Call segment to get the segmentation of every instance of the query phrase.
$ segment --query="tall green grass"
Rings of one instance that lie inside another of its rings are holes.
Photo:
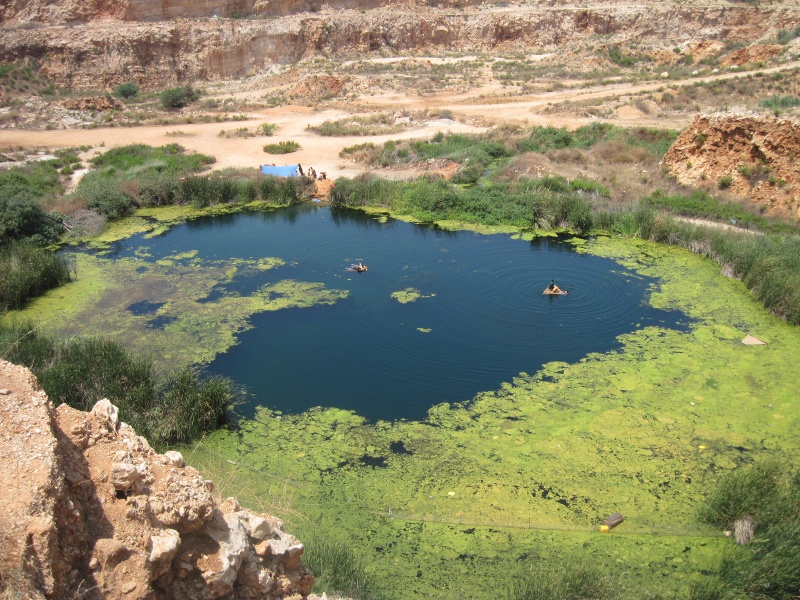
[[[120,409],[120,418],[146,437],[154,448],[162,450],[173,444],[188,442],[219,426],[240,401],[243,391],[228,379],[216,376],[204,376],[200,370],[188,368],[172,373],[160,374],[151,359],[136,356],[119,343],[103,338],[76,339],[61,341],[43,335],[30,325],[0,324],[0,357],[31,369],[50,398],[56,405],[64,403],[84,411],[89,410],[99,399],[108,398]]]
[[[441,179],[421,178],[411,182],[397,182],[366,175],[352,179],[340,178],[330,196],[331,205],[356,207],[369,206],[384,208],[425,222],[452,220],[491,226],[511,226],[532,229],[570,228],[579,233],[589,232],[593,225],[591,198],[604,195],[605,189],[577,180],[570,182],[563,178],[552,177],[520,181],[514,184],[494,182],[462,189]]]
[[[775,95],[763,99],[758,103],[761,107],[773,109],[790,108],[794,108],[800,106],[800,96],[784,95],[785,96]]]
[[[112,168],[116,172],[120,174],[137,169],[137,174],[143,171],[152,170],[180,173],[201,171],[216,161],[212,156],[196,153],[187,153],[184,147],[175,143],[155,147],[144,144],[135,144],[113,148],[89,160],[96,169]]]
[[[337,598],[342,596],[356,600],[381,600],[390,598],[377,589],[373,579],[367,575],[366,560],[358,554],[351,544],[334,540],[317,534],[303,537],[306,547],[303,557],[304,562],[315,575],[314,590],[317,594],[330,594]]]
[[[800,597],[800,474],[775,460],[737,469],[721,479],[716,490],[710,495],[699,516],[702,522],[722,528],[730,528],[736,519],[752,517],[755,525],[754,537],[749,543],[740,546],[731,541],[731,545],[724,553],[714,579],[693,589],[692,598],[699,600],[754,599],[762,600],[773,599],[787,600]]]
[[[595,566],[583,562],[569,561],[565,564],[551,565],[539,565],[523,576],[514,578],[507,593],[508,600],[610,600],[619,596],[610,577]]]
[[[624,128],[605,123],[593,123],[572,131],[565,128],[545,127],[535,127],[531,129],[527,136],[516,141],[516,147],[519,152],[533,152],[544,153],[551,150],[558,150],[568,148],[589,148],[602,142],[621,141],[631,146],[645,148],[658,160],[663,156],[679,135],[678,131],[640,127],[634,128]]]
[[[29,241],[17,241],[0,247],[0,312],[19,309],[29,300],[70,280],[69,270],[65,262],[51,250],[42,248]]]

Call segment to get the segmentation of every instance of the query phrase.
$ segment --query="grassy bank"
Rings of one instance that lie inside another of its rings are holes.
[[[138,434],[146,437],[153,447],[162,451],[175,444],[189,442],[214,429],[226,421],[226,414],[238,404],[241,392],[230,380],[217,376],[204,376],[200,371],[187,368],[164,374],[157,371],[153,360],[136,356],[119,343],[101,338],[73,339],[63,342],[42,334],[31,326],[0,324],[0,357],[31,369],[54,405],[64,403],[87,412],[99,399],[108,398],[119,408],[121,419],[135,428]]]
[[[247,203],[256,200],[282,205],[287,205],[302,198],[309,183],[300,180],[262,176],[256,169],[230,170],[212,174],[197,175],[214,162],[214,157],[198,154],[188,154],[179,144],[171,144],[161,147],[135,145],[116,148],[91,160],[94,167],[81,181],[71,198],[111,220],[131,215],[137,208],[176,205],[191,205],[198,208],[222,204]]]

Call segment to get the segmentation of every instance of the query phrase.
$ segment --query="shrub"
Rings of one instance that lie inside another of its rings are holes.
[[[718,189],[723,190],[730,188],[733,182],[733,177],[730,175],[726,175],[720,177],[718,181]]]
[[[268,136],[272,136],[277,127],[277,125],[270,123],[265,122],[261,124],[259,128],[261,135]]]
[[[139,205],[144,207],[161,206],[165,206],[175,204],[178,199],[180,188],[179,180],[171,173],[154,172],[141,177],[138,181],[137,200]]]
[[[125,82],[115,87],[113,91],[113,95],[123,98],[128,99],[132,98],[138,95],[139,91],[139,86],[134,82]]]
[[[624,67],[629,67],[634,65],[635,61],[633,57],[623,55],[622,51],[619,46],[612,46],[608,51],[609,60],[615,64]]]
[[[104,176],[82,180],[77,194],[83,198],[86,207],[100,213],[112,221],[132,214],[136,208],[132,198],[121,190],[121,182]]]
[[[483,173],[484,170],[482,166],[478,164],[466,164],[461,167],[453,176],[451,179],[452,183],[459,184],[472,184],[476,183]]]
[[[300,144],[294,141],[283,141],[277,143],[264,145],[263,151],[270,154],[286,154],[298,151],[301,147]]]
[[[13,188],[9,186],[2,190],[0,194],[0,246],[15,240],[27,239],[36,244],[44,245],[56,242],[59,238],[62,231],[61,221],[58,216],[46,213],[34,198],[34,194],[29,189],[21,188]]]
[[[162,91],[160,95],[160,101],[163,109],[173,109],[182,108],[195,101],[200,97],[201,93],[190,86],[183,86],[181,87],[169,88]]]

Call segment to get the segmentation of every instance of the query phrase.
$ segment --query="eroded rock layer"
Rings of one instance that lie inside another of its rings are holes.
[[[145,3],[128,0],[109,0],[84,3],[71,0],[20,0],[5,8],[3,34],[0,38],[0,61],[9,62],[26,56],[41,60],[47,74],[59,85],[83,89],[107,90],[123,81],[134,81],[144,88],[159,89],[169,85],[211,80],[240,78],[265,72],[274,65],[290,64],[314,55],[359,57],[370,53],[473,52],[539,52],[558,47],[563,50],[596,44],[619,44],[668,50],[690,39],[753,43],[799,25],[798,11],[792,6],[675,6],[667,3],[604,5],[591,8],[538,4],[510,7],[460,5],[460,11],[435,3],[420,3],[410,8],[396,4],[358,3],[360,11],[335,9],[356,7],[281,0],[234,0],[211,4],[199,1]],[[251,19],[217,19],[211,17],[236,15],[240,11]]]
[[[797,161],[797,155],[800,148],[800,124],[793,120],[745,113],[739,114],[730,112],[696,116],[690,127],[681,134],[665,155],[661,164],[682,183],[694,186],[701,186],[706,183],[750,198],[765,211],[797,216],[799,204],[800,167]]]

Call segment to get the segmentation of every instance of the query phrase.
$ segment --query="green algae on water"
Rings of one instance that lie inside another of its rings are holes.
[[[411,287],[390,294],[392,298],[403,304],[414,302],[421,298],[433,298],[436,294],[423,295],[418,289]]]
[[[263,286],[248,296],[229,291],[212,297],[213,290],[224,289],[239,275],[285,267],[285,262],[277,258],[241,259],[210,261],[198,259],[196,251],[170,255],[154,263],[136,257],[110,260],[82,253],[74,254],[77,279],[39,298],[13,317],[30,320],[49,333],[62,337],[101,335],[115,339],[141,354],[156,356],[165,369],[196,363],[206,363],[236,343],[236,335],[249,328],[248,319],[258,312],[333,303],[348,296],[346,290],[327,290],[322,284],[289,279]],[[148,310],[141,315],[131,309],[145,302]]]
[[[800,330],[770,315],[739,282],[720,275],[717,265],[687,251],[640,241],[601,238],[575,241],[576,250],[615,259],[631,277],[657,277],[648,299],[654,307],[682,310],[691,320],[683,332],[651,326],[619,337],[620,350],[588,355],[576,363],[550,363],[534,374],[522,373],[496,390],[482,393],[467,403],[435,405],[424,422],[370,423],[352,412],[319,408],[294,416],[261,409],[255,419],[241,423],[235,435],[219,430],[200,446],[194,457],[201,468],[223,458],[241,465],[241,484],[283,500],[283,515],[298,532],[323,530],[334,536],[343,532],[367,554],[374,573],[393,597],[458,597],[492,598],[498,581],[529,564],[570,559],[593,561],[613,574],[623,574],[631,598],[640,597],[643,589],[682,591],[713,567],[726,542],[721,532],[699,525],[694,515],[721,473],[769,456],[800,459],[800,415],[794,393],[800,383],[794,361],[800,350]],[[609,535],[596,532],[599,519],[620,511],[626,520]],[[740,341],[748,332],[768,342],[766,346],[744,346]]]

